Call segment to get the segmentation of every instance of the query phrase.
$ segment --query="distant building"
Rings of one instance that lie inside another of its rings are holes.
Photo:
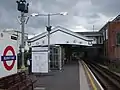
[[[101,48],[102,52],[103,53],[99,53],[101,56],[101,54],[107,57],[111,60],[118,59],[120,59],[120,15],[118,15],[118,16],[113,19],[113,20],[108,22],[97,32],[76,32],[79,34],[83,34],[81,35],[85,36],[89,38],[92,38],[93,40],[93,47],[91,48]],[[94,50],[92,49],[91,49],[92,51]],[[91,51],[90,52],[91,54]]]
[[[89,38],[89,39],[93,39],[92,45],[93,44],[103,44],[103,38],[101,33],[99,32],[75,32],[77,33]]]
[[[95,56],[96,58],[97,56],[102,54],[103,52],[102,47],[103,49],[103,37],[102,33],[98,32],[75,32],[77,33],[84,36],[90,38],[88,39],[93,39],[92,44],[94,45],[91,47],[84,48],[84,52],[87,52],[87,57],[92,58],[93,56],[95,60]],[[91,52],[92,50],[92,54]]]
[[[12,29],[7,29],[2,31],[8,33],[15,35],[13,36],[17,36],[17,42],[18,48],[18,52],[19,54],[21,43],[21,36],[22,36],[20,31],[19,31]],[[27,50],[29,50],[28,41],[27,43],[28,38],[28,34],[26,32],[25,34],[25,38],[24,36],[25,42],[24,41],[25,45],[24,43],[25,47],[25,50],[29,51]]]
[[[119,14],[116,18],[111,21],[107,22],[100,30],[99,32],[102,33],[103,37],[103,40],[104,44],[103,42],[104,48],[104,55],[108,57],[108,58],[112,60],[116,59],[120,59],[120,16]]]

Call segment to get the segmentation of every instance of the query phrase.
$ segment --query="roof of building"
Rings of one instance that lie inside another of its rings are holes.
[[[76,33],[86,36],[101,36],[103,35],[99,32],[76,32]]]
[[[56,26],[58,27],[53,28],[50,33],[51,34],[57,31],[63,31],[61,32],[67,33],[71,35],[73,35],[80,38],[86,40],[88,40],[93,41],[87,37],[84,36],[80,34],[74,32],[70,30],[60,26]],[[37,39],[41,38],[47,35],[47,31],[45,32],[44,32],[34,37],[29,39],[29,41],[33,41]]]

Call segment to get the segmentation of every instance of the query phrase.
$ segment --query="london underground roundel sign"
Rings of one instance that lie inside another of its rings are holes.
[[[3,54],[3,56],[1,56],[1,61],[3,61],[3,66],[4,64],[5,69],[9,71],[12,70],[12,69],[14,66],[16,58],[15,52],[12,46],[7,46],[4,51]],[[12,53],[12,55],[7,55],[8,51],[11,51]],[[9,65],[8,66],[7,61],[11,61],[11,64]]]

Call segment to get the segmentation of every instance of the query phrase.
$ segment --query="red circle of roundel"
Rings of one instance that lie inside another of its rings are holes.
[[[9,71],[12,69],[15,63],[15,61],[14,59],[11,65],[7,65],[7,63],[4,59],[3,61],[4,67]],[[10,51],[11,51],[13,55],[15,55],[15,51],[14,50],[12,47],[13,46],[7,46],[4,51],[3,56],[6,56],[7,52]]]

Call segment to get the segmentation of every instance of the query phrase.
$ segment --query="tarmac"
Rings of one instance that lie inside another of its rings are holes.
[[[64,65],[63,69],[61,71],[57,70],[55,70],[51,71],[48,75],[44,75],[38,74],[36,75],[37,81],[35,84],[35,87],[37,87],[33,90],[90,90],[88,82],[83,68],[82,64],[77,62],[72,62],[72,63]]]

